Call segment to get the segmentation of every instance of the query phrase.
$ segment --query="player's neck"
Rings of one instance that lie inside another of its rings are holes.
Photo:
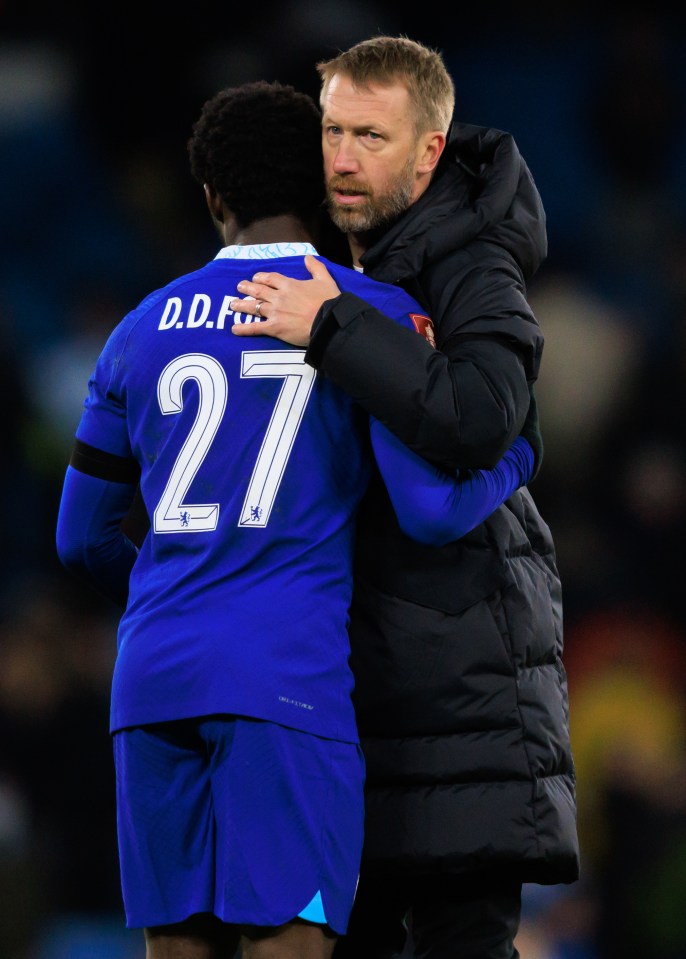
[[[255,221],[247,227],[237,230],[231,238],[226,237],[227,245],[239,245],[264,244],[282,242],[314,242],[311,230],[298,218],[292,215],[281,215]]]

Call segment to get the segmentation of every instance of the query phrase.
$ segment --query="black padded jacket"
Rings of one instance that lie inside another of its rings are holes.
[[[567,682],[564,667],[561,589],[552,537],[527,488],[520,489],[485,522],[460,540],[440,548],[424,547],[402,534],[378,475],[364,502],[358,525],[355,585],[350,624],[357,716],[367,767],[365,865],[418,874],[441,871],[468,876],[495,870],[527,882],[573,882],[579,873],[574,767],[570,748]],[[316,319],[308,359],[421,454],[448,469],[493,466],[524,425],[541,358],[544,337],[527,301],[526,284],[546,255],[545,215],[534,181],[511,135],[496,130],[456,124],[436,175],[427,191],[363,256],[365,273],[404,287],[420,301],[434,321],[438,350],[347,293],[325,303]]]

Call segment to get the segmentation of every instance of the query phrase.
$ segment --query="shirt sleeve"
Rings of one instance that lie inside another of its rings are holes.
[[[61,562],[68,570],[87,582],[101,594],[120,607],[125,608],[128,596],[129,576],[138,554],[137,548],[121,529],[121,523],[133,502],[137,483],[112,481],[79,470],[70,465],[66,472],[58,513],[56,537],[57,552]]]
[[[522,437],[518,437],[493,469],[464,470],[450,474],[424,460],[406,447],[378,421],[371,418],[371,436],[374,453],[403,533],[426,545],[441,546],[460,538],[480,524],[520,487],[529,483],[534,467],[534,455],[531,445]]]

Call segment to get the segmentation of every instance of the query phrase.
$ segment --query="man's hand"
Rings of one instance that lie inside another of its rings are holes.
[[[277,273],[256,272],[251,281],[245,280],[238,283],[238,290],[247,297],[230,300],[230,308],[236,312],[247,313],[260,318],[261,322],[232,325],[232,332],[239,336],[269,335],[296,346],[308,347],[313,322],[322,303],[339,295],[340,291],[335,281],[325,266],[313,256],[307,254],[304,261],[312,280],[296,280]]]

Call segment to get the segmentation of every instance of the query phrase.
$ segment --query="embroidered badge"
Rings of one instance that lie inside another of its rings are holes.
[[[434,328],[432,320],[427,316],[413,313],[409,315],[417,332],[421,335],[435,348],[436,344]]]

